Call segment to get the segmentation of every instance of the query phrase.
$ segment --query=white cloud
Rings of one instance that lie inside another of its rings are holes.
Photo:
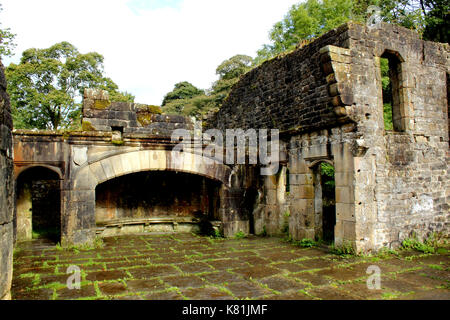
[[[263,44],[268,42],[268,33],[274,23],[280,20],[293,4],[299,0],[191,0],[169,1],[167,6],[162,5],[163,1],[147,1],[149,5],[143,0],[79,0],[75,1],[61,0],[2,0],[4,10],[1,14],[2,27],[9,27],[17,36],[18,47],[12,61],[19,61],[21,52],[30,47],[44,48],[61,41],[67,41],[73,44],[82,52],[97,51],[105,57],[105,73],[119,85],[120,89],[128,91],[135,95],[137,102],[156,104],[160,104],[165,93],[171,90],[176,82],[188,81],[201,88],[208,88],[216,78],[215,69],[222,61],[236,54],[244,54],[255,56],[256,52]],[[6,59],[5,64],[12,60]]]

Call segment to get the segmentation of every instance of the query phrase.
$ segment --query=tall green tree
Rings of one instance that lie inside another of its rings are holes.
[[[162,110],[167,114],[179,114],[186,115],[195,116],[199,115],[198,109],[202,109],[199,106],[206,97],[205,95],[205,91],[200,89],[196,87],[192,84],[186,81],[176,83],[173,90],[165,95],[162,104]]]
[[[423,12],[421,8],[419,0],[379,0],[378,6],[381,8],[381,19],[386,22],[403,26],[404,27],[415,30],[421,34],[423,33],[424,25],[424,21]]]
[[[212,110],[217,110],[221,105],[235,83],[239,80],[240,76],[252,68],[253,59],[245,55],[236,55],[222,62],[216,69],[216,74],[220,77],[217,81],[213,83],[212,87],[207,90],[202,90],[197,88],[188,82],[181,82],[176,84],[174,89],[165,96],[162,104],[164,113],[182,114],[183,115],[194,116],[198,118]]]
[[[276,23],[270,32],[269,36],[271,43],[263,46],[257,53],[255,64],[259,64],[266,60],[271,58],[278,54],[295,48],[297,44],[303,41],[312,39],[350,20],[352,16],[353,0],[308,0],[305,2],[293,5],[282,21]]]
[[[173,90],[166,94],[162,102],[162,106],[166,106],[168,103],[173,102],[177,100],[189,99],[199,95],[204,94],[203,90],[199,89],[190,83],[186,81],[176,83]]]
[[[400,25],[407,28],[415,30],[427,40],[443,42],[449,42],[450,4],[449,0],[307,0],[292,7],[283,19],[275,24],[269,34],[270,43],[264,45],[257,53],[255,64],[257,65],[283,52],[294,49],[299,43],[308,41],[350,20],[366,22],[371,14],[367,12],[370,5],[374,5],[380,7],[380,17],[382,21]]]
[[[447,0],[354,0],[353,10],[354,14],[362,15],[366,12],[369,5],[377,5],[381,10],[380,15],[382,21],[403,26],[404,27],[415,30],[427,40],[443,42],[448,42],[449,35],[450,13],[450,2]]]
[[[224,100],[228,95],[231,90],[233,85],[238,82],[241,76],[247,72],[252,69],[253,62],[253,58],[249,56],[245,55],[236,55],[222,62],[216,69],[216,74],[220,77],[217,81],[213,83],[211,93],[216,103],[217,107],[220,107]]]
[[[425,28],[423,36],[426,40],[442,42],[443,43],[450,43],[450,2],[447,0],[420,0],[421,7],[424,13]]]
[[[28,128],[49,129],[76,128],[79,124],[79,120],[81,113],[81,99],[85,88],[99,88],[109,91],[111,100],[133,102],[134,98],[131,94],[119,92],[117,85],[109,78],[104,76],[103,63],[103,56],[95,52],[84,54],[80,53],[75,46],[67,42],[62,42],[45,49],[29,49],[24,51],[19,64],[11,63],[6,69],[6,76],[8,83],[8,92],[10,96],[14,123],[15,128]]]
[[[11,32],[10,28],[2,28],[0,22],[0,58],[1,58],[5,56],[12,56],[13,54],[14,49],[16,45],[14,41],[15,36],[16,35]],[[0,5],[0,13],[3,9],[1,3]]]

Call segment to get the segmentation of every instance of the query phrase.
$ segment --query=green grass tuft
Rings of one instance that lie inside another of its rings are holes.
[[[236,233],[234,237],[236,239],[242,239],[246,237],[246,234],[244,232],[240,231]]]

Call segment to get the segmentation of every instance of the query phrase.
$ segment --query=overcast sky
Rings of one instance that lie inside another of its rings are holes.
[[[31,47],[46,48],[58,42],[67,41],[73,44],[83,53],[95,51],[104,56],[105,74],[116,82],[121,90],[125,90],[136,96],[135,102],[151,104],[160,104],[165,94],[173,89],[174,84],[181,81],[188,81],[203,89],[209,88],[212,82],[216,80],[215,69],[222,61],[236,54],[245,54],[254,57],[257,51],[263,44],[268,43],[268,34],[273,24],[282,19],[292,5],[301,0],[75,0],[0,0],[3,7],[0,18],[2,28],[9,27],[16,35],[16,55],[11,59],[5,59],[4,64],[8,65],[11,61],[18,62],[23,51]]]

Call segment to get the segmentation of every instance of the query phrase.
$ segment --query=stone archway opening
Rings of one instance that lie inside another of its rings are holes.
[[[334,242],[335,236],[334,231],[336,223],[336,208],[335,185],[335,170],[332,164],[323,161],[316,164],[314,168],[314,197],[315,219],[315,234],[316,240],[323,240],[325,243],[330,244]]]
[[[46,167],[38,166],[27,169],[19,174],[16,180],[16,216],[17,240],[27,240],[41,238],[49,240],[55,243],[59,242],[61,237],[61,197],[60,178],[58,173]]]
[[[244,194],[243,203],[243,208],[245,211],[245,213],[249,220],[249,233],[251,234],[255,234],[255,221],[254,212],[255,206],[257,202],[258,196],[258,190],[254,187],[250,187],[245,190]]]
[[[218,221],[220,204],[219,197],[220,182],[203,176],[184,172],[166,170],[164,171],[146,171],[128,174],[103,182],[96,187],[95,194],[96,203],[95,210],[95,218],[97,227],[104,237],[113,234],[127,234],[147,232],[202,232],[201,228],[206,221]]]

